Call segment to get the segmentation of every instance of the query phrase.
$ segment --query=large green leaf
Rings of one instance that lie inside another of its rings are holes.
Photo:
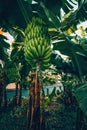
[[[56,66],[57,71],[61,73],[63,71],[65,73],[69,73],[73,74],[74,73],[75,75],[76,71],[73,66],[72,63],[72,61],[68,59],[68,61],[65,60],[61,57],[62,56],[56,53],[58,52],[54,53],[53,53],[51,57],[51,63],[55,66]]]
[[[45,1],[43,0],[43,2],[47,9],[48,8],[50,10],[56,15],[60,16],[60,10],[62,6],[62,1],[60,0],[54,0],[56,1],[52,0],[48,1],[47,0]]]
[[[24,19],[25,19],[27,25],[29,23],[30,19],[32,16],[32,9],[31,8],[29,0],[27,5],[24,1],[25,0],[17,0],[18,4],[22,14],[23,14]],[[32,2],[32,1],[31,0],[31,2]],[[28,14],[28,12],[29,12],[29,13]]]
[[[23,43],[21,42],[16,42],[18,43],[13,43],[12,45],[12,49],[10,57],[10,59],[18,65],[19,63],[23,63],[25,61],[23,47]]]
[[[84,84],[80,86],[75,89],[75,95],[80,106],[84,113],[85,113],[85,114],[87,118],[87,83],[85,84]]]
[[[87,1],[79,0],[79,5],[80,7],[77,14],[77,19],[81,19],[79,20],[83,21],[87,19]]]
[[[77,15],[78,9],[74,11],[70,11],[66,14],[64,16],[62,19],[64,20],[62,21],[61,22],[61,30],[64,31],[65,31],[70,28],[70,26],[74,25],[73,26],[75,27],[78,23],[78,20],[76,19]]]
[[[43,2],[46,7],[50,10],[56,15],[60,16],[60,13],[59,15],[61,7],[65,12],[66,13],[68,13],[72,8],[73,10],[73,7],[79,2],[71,0],[70,1],[64,0],[57,0],[53,1],[55,0],[46,1],[48,0],[44,1],[46,0],[41,0],[41,2]],[[36,1],[37,0],[35,0],[35,1]]]
[[[75,8],[74,7],[77,3],[77,1],[69,0],[70,1],[65,0],[61,0],[62,2],[62,7],[65,13],[68,13],[71,9]]]
[[[47,8],[46,7],[41,1],[40,5],[43,9],[49,21],[53,23],[51,24],[55,25],[53,26],[58,28],[60,25],[60,21],[59,20],[53,12]]]
[[[3,40],[6,39],[6,38],[0,35],[0,60],[7,61],[8,59],[7,49],[9,49],[10,45]]]
[[[0,0],[0,8],[1,6],[0,11],[0,20],[1,18],[0,23],[0,25],[4,27],[5,28],[7,28],[7,26],[18,26],[22,28],[23,28],[25,27],[27,22],[29,22],[29,20],[32,16],[32,11],[31,7],[29,3],[24,1],[25,0]]]
[[[24,27],[29,20],[31,19],[32,15],[32,11],[37,11],[38,14],[38,8],[41,9],[38,7],[42,6],[40,3],[43,3],[43,8],[45,13],[45,15],[50,15],[51,18],[53,22],[54,23],[58,24],[59,23],[59,19],[61,19],[61,13],[60,9],[62,8],[63,9],[65,13],[69,13],[70,10],[74,8],[75,5],[78,5],[78,9],[77,13],[76,18],[81,19],[81,17],[86,18],[87,14],[86,16],[87,8],[86,9],[87,5],[87,3],[86,2],[82,0],[77,1],[69,0],[71,1],[65,0],[57,0],[53,1],[55,0],[48,1],[44,0],[38,1],[40,0],[34,0],[37,2],[36,6],[37,4],[37,9],[35,9],[35,4],[33,4],[32,0],[14,0],[16,1],[8,0],[1,0],[0,3],[0,16],[1,20],[0,22],[2,25],[6,24],[11,25],[17,25],[21,27]],[[34,15],[36,15],[35,12]],[[57,23],[56,21],[57,19]]]
[[[32,4],[32,0],[27,0],[29,4]]]
[[[6,41],[6,37],[5,37],[1,35],[0,36],[0,45],[3,49],[3,46],[5,48],[9,48],[11,46],[6,42],[3,40],[5,39]]]
[[[62,54],[70,56],[72,56],[72,51],[73,43],[66,40],[66,39],[62,39],[60,40],[57,42],[56,42],[53,44],[54,50],[59,50]]]
[[[69,56],[73,62],[74,66],[77,71],[80,78],[83,77],[81,76],[87,74],[87,67],[86,69],[87,63],[87,59],[86,61],[87,57],[87,53],[80,45],[73,42],[69,40],[62,40],[64,41],[60,41],[58,42],[53,44],[54,46],[54,50],[58,50],[63,54]]]

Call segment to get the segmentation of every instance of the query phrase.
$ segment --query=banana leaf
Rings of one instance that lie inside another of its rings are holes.
[[[5,39],[7,38],[1,35],[0,36],[0,46],[8,49],[10,46],[7,42],[4,41],[4,39]]]
[[[6,26],[11,26],[9,27],[15,26],[19,26],[21,28],[25,28],[26,25],[29,20],[32,16],[32,10],[30,5],[27,0],[26,2],[23,0],[0,0],[0,26],[6,28],[8,27]]]
[[[87,119],[87,83],[86,83],[80,86],[75,89],[75,95],[80,106],[80,107],[85,114]]]
[[[40,5],[43,9],[49,21],[53,23],[52,24],[55,26],[53,27],[57,27],[57,29],[60,25],[60,21],[59,20],[51,10],[49,10],[41,1]]]
[[[83,75],[87,74],[87,66],[86,68],[87,64],[87,51],[84,50],[81,45],[77,44],[76,44],[73,42],[69,40],[64,40],[53,44],[54,46],[54,48],[52,49],[60,51],[61,53],[70,57],[72,61],[75,68],[76,71],[77,69],[77,74],[80,78],[81,79]]]
[[[3,39],[7,39],[5,37],[0,35],[0,60],[6,61],[5,60],[7,61],[8,59],[7,49],[9,49],[10,45],[3,40]]]

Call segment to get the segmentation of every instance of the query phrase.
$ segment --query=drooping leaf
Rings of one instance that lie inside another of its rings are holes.
[[[6,42],[3,40],[6,39],[4,36],[0,35],[0,60],[6,61],[5,60],[7,61],[8,60],[8,56],[7,49],[9,49],[10,45]]]
[[[58,50],[63,54],[69,56],[73,62],[74,66],[76,69],[80,78],[81,78],[81,76],[86,74],[87,72],[87,68],[83,66],[87,66],[87,52],[83,50],[83,49],[80,45],[73,42],[69,40],[62,40],[64,41],[60,41],[58,42],[53,44],[54,46],[54,50]]]
[[[53,25],[58,28],[60,25],[60,21],[59,20],[54,14],[51,10],[47,9],[43,3],[41,1],[40,5],[44,10],[47,17],[50,22],[52,22]]]
[[[82,110],[85,114],[87,118],[87,83],[86,83],[82,85],[77,87],[75,90],[75,95],[77,99],[78,103],[79,103]]]
[[[27,0],[29,4],[32,4],[32,0]]]

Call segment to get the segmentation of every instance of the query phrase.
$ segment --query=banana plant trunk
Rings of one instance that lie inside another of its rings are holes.
[[[13,105],[17,106],[18,104],[18,84],[20,83],[16,82],[15,85],[16,83],[16,89],[14,99],[14,104]]]
[[[0,84],[0,107],[1,109],[3,98],[3,87],[1,83]]]
[[[19,84],[20,87],[18,88],[20,88],[19,93],[19,106],[21,106],[22,102],[22,83]]]
[[[39,71],[35,70],[31,72],[31,78],[30,89],[29,100],[29,104],[27,113],[28,119],[28,125],[27,130],[41,130],[41,121],[42,121],[40,117],[40,95],[41,87],[42,87],[39,82],[38,73],[38,72]]]
[[[7,93],[6,88],[5,86],[4,95],[4,106],[6,109],[8,101],[7,100]]]
[[[4,71],[2,71],[0,78],[0,109],[2,107],[4,99],[4,94],[6,87],[6,82],[7,80],[6,75]],[[7,105],[7,101],[6,100],[8,99],[4,100],[6,101],[6,105]]]

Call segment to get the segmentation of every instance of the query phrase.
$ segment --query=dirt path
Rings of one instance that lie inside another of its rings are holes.
[[[45,117],[46,123],[46,130],[75,130],[76,114],[76,107],[74,105],[66,108],[64,106],[62,100],[60,96],[55,96],[57,97],[54,97],[50,104],[48,106],[46,110],[45,116],[46,118]]]

